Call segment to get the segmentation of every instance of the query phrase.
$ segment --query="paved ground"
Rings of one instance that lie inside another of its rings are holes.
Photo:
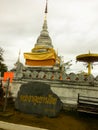
[[[11,123],[5,123],[7,122],[0,121],[0,130],[48,130],[46,129],[45,129],[33,127],[23,125],[19,125]]]

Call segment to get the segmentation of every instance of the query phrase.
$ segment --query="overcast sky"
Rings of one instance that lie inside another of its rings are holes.
[[[48,14],[47,18],[48,24],[48,28],[49,34],[52,40],[52,43],[56,51],[57,49],[59,54],[59,55],[64,56],[65,63],[66,62],[70,60],[73,60],[73,66],[71,67],[71,71],[77,71],[75,72],[83,71],[81,70],[87,71],[86,67],[81,63],[80,62],[76,63],[76,56],[83,53],[88,53],[89,49],[92,53],[98,53],[98,0],[48,0]],[[42,28],[44,16],[45,2],[45,0],[0,0],[0,47],[1,47],[5,50],[4,54],[5,62],[9,68],[10,69],[14,67],[14,64],[17,60],[19,52],[20,49],[21,53],[20,58],[24,65],[25,63],[23,56],[23,52],[30,52],[31,50],[34,46]],[[97,73],[98,65],[94,65],[93,69],[94,67],[93,73]]]

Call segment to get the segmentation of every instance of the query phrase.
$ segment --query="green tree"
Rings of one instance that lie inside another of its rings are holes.
[[[69,62],[64,62],[63,56],[60,56],[60,67],[61,71],[66,73],[70,68],[72,65],[72,60],[68,61]]]
[[[0,46],[0,72],[2,77],[5,71],[6,72],[8,69],[6,65],[5,63],[4,65],[4,60],[3,55],[4,51]]]

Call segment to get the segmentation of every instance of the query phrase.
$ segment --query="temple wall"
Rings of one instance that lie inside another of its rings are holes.
[[[75,83],[73,84],[69,82],[65,82],[63,83],[62,81],[62,83],[58,81],[52,82],[54,81],[36,80],[32,80],[34,81],[47,83],[51,85],[51,88],[54,93],[58,95],[63,103],[64,110],[65,109],[75,109],[77,108],[77,104],[78,94],[90,97],[97,97],[98,99],[98,88],[97,84],[96,86],[89,85],[88,83],[81,84],[77,83],[79,84]],[[17,93],[21,85],[22,84],[26,82],[27,82],[27,80],[22,81],[19,81],[21,82],[17,81],[13,82],[11,85],[13,97],[17,96]],[[29,81],[31,80],[28,80],[28,82]]]
[[[51,90],[52,88],[53,92],[57,94],[60,98],[64,105],[64,109],[76,109],[77,107],[78,94],[79,94],[83,96],[91,97],[95,97],[95,98],[97,97],[98,99],[98,87],[84,86],[74,85],[70,85],[64,84],[66,85],[62,84],[64,85],[53,84],[55,85],[52,85]]]

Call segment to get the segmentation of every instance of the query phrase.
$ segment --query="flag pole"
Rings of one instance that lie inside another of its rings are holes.
[[[10,82],[10,78],[8,78],[7,83],[7,85],[5,95],[5,100],[4,105],[3,112],[5,112],[7,105],[7,99],[9,86]]]

